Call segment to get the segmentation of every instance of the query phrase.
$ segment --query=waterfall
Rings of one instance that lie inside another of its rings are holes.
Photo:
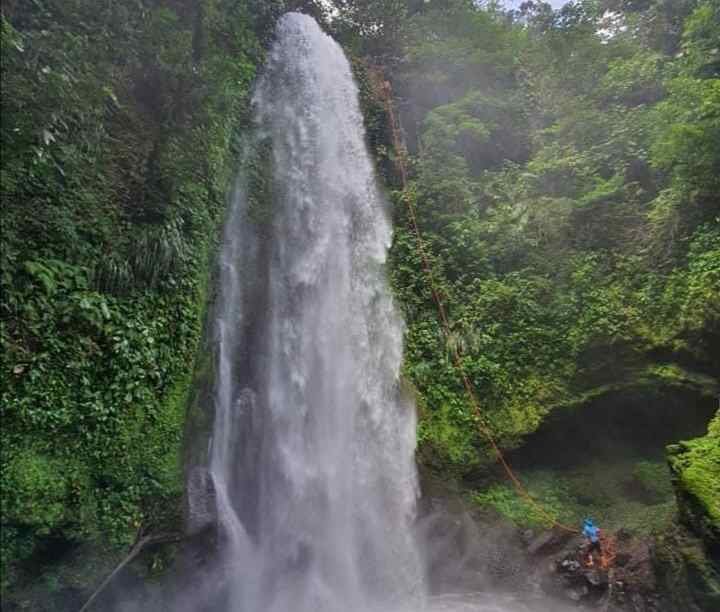
[[[384,267],[391,239],[391,227],[366,148],[356,86],[342,49],[308,16],[290,12],[279,20],[275,42],[255,91],[256,147],[267,143],[272,174],[267,200],[268,221],[260,222],[252,216],[252,181],[240,181],[226,224],[220,264],[220,284],[214,324],[217,347],[215,418],[210,451],[210,473],[215,493],[220,552],[227,585],[223,610],[242,612],[362,612],[419,609],[424,598],[423,571],[411,529],[418,489],[414,461],[415,415],[413,403],[403,398],[399,389],[403,326],[391,299]]]

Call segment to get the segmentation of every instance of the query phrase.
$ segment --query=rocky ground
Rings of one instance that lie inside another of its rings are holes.
[[[603,610],[631,610],[635,612],[663,611],[669,609],[669,603],[664,602],[657,583],[653,561],[652,539],[638,538],[622,530],[603,539],[603,555],[593,555],[592,563],[581,538],[554,529],[532,537],[528,542],[526,550],[530,557],[542,560],[538,567],[542,590],[552,596],[581,604],[585,607],[597,607]]]
[[[565,608],[598,609],[604,612],[668,612],[675,609],[658,584],[653,538],[635,536],[626,531],[606,534],[603,560],[595,554],[592,566],[588,562],[584,539],[579,535],[556,528],[549,530],[520,530],[501,516],[477,511],[460,496],[431,486],[424,497],[420,526],[430,564],[431,589],[436,593],[481,592],[513,595],[532,609],[556,609]]]

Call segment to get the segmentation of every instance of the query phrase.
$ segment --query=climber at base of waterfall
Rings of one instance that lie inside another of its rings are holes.
[[[582,534],[587,539],[588,545],[586,550],[587,558],[587,563],[590,567],[594,565],[593,554],[596,551],[598,555],[602,555],[602,550],[600,536],[600,529],[596,526],[591,518],[586,518],[583,522]]]

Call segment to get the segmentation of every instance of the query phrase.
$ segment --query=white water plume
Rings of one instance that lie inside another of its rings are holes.
[[[210,472],[214,486],[226,593],[221,608],[232,612],[369,612],[373,610],[419,610],[425,598],[423,570],[411,529],[418,490],[414,462],[415,416],[413,404],[400,398],[399,373],[402,355],[402,324],[392,303],[384,267],[392,232],[387,211],[376,185],[372,164],[365,145],[357,88],[342,49],[309,17],[291,12],[279,21],[276,40],[254,96],[258,141],[270,143],[272,172],[267,228],[250,218],[247,189],[238,189],[225,230],[216,321],[218,357]]]

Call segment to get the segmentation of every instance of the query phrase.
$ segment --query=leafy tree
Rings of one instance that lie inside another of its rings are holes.
[[[582,401],[584,395],[613,382],[632,384],[634,373],[653,368],[658,355],[691,363],[702,371],[716,371],[717,310],[720,288],[715,271],[718,212],[717,53],[717,1],[671,3],[649,0],[645,2],[573,2],[554,12],[546,3],[526,2],[518,12],[505,14],[495,6],[481,7],[461,2],[433,2],[410,11],[404,42],[404,60],[392,73],[411,154],[411,185],[396,198],[398,208],[409,198],[415,204],[434,278],[451,319],[451,338],[443,340],[415,250],[403,208],[396,209],[397,227],[392,259],[393,281],[409,319],[406,372],[424,400],[420,428],[423,457],[439,468],[471,473],[483,460],[484,440],[475,427],[474,416],[447,355],[460,345],[465,369],[476,385],[486,420],[502,443],[512,447],[536,427],[553,406]]]

